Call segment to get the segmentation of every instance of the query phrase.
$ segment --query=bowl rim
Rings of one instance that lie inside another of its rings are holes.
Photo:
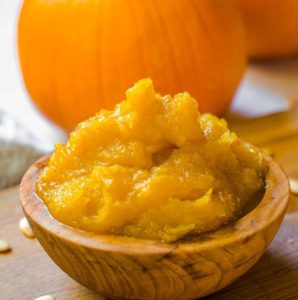
[[[175,251],[175,253],[186,253],[201,252],[213,248],[217,248],[244,241],[248,241],[253,235],[264,230],[277,219],[283,215],[287,209],[290,192],[288,180],[286,174],[276,161],[269,156],[264,156],[268,164],[268,171],[265,178],[265,191],[263,196],[258,205],[251,211],[231,224],[224,226],[213,232],[204,234],[208,239],[200,240],[196,242],[188,242],[178,241],[171,243],[164,243],[159,241],[134,238],[134,237],[106,235],[90,232],[75,228],[64,224],[52,217],[43,201],[35,192],[35,186],[36,180],[40,171],[44,167],[49,156],[48,155],[41,158],[28,169],[23,178],[20,185],[20,198],[23,210],[29,221],[38,225],[51,234],[72,244],[79,244],[84,247],[110,252],[137,254],[167,255]]]

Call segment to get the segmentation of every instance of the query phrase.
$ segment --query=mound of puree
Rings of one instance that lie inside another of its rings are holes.
[[[102,234],[124,235],[144,239],[153,239],[170,242],[195,233],[202,233],[216,229],[239,217],[245,208],[263,189],[266,169],[262,153],[248,144],[238,139],[236,135],[228,129],[225,121],[210,114],[199,114],[197,102],[187,93],[181,93],[173,97],[156,94],[150,78],[138,82],[126,92],[126,99],[115,107],[113,111],[101,110],[98,114],[83,122],[72,132],[66,145],[57,145],[55,151],[40,174],[36,186],[36,192],[44,201],[53,217],[61,222],[77,228]]]

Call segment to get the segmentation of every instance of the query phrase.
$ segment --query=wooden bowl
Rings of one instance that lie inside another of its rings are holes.
[[[170,243],[161,243],[156,241],[137,239],[129,237],[106,235],[100,235],[72,228],[60,223],[51,216],[42,200],[35,193],[35,182],[44,160],[37,163],[28,170],[21,183],[20,194],[23,209],[39,241],[47,253],[59,267],[75,280],[90,289],[110,298],[121,299],[160,299],[179,300],[199,298],[218,291],[232,282],[242,275],[256,263],[271,242],[282,222],[287,206],[289,194],[289,189],[287,177],[276,162],[267,157],[269,168],[266,178],[266,190],[258,205],[243,217],[235,222],[216,231],[181,242]]]

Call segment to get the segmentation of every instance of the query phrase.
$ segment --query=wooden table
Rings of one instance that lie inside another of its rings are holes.
[[[19,203],[18,186],[0,192],[0,236],[8,241],[13,248],[12,252],[0,255],[0,300],[30,300],[44,294],[52,294],[59,300],[83,300],[103,299],[78,284],[70,278],[57,267],[44,252],[36,239],[29,239],[23,236],[18,227],[18,221],[23,215]],[[233,284],[217,294],[206,298],[212,300],[289,300],[298,299],[298,198],[293,197],[289,210],[281,229],[269,249],[253,269]]]
[[[24,237],[18,228],[18,221],[23,215],[19,203],[18,186],[0,192],[0,238],[9,242],[13,249],[10,253],[0,255],[0,300],[30,300],[44,294],[52,294],[59,300],[81,300],[103,299],[76,283],[59,269],[44,252],[36,240]],[[218,293],[205,299],[214,300],[298,300],[298,197],[292,196],[288,212],[280,230],[270,247],[257,264],[245,275],[236,282]],[[278,113],[270,116],[253,119],[248,119],[237,116],[229,116],[231,126],[243,139],[253,142],[259,146],[267,148],[281,164],[289,175],[298,179],[298,113],[296,108],[288,112]],[[253,67],[248,74],[260,82],[264,79],[269,85],[275,85],[275,79],[269,80],[266,72],[261,73]],[[279,91],[288,90],[289,79],[277,84]],[[298,86],[291,85],[296,92]],[[293,75],[296,76],[298,83],[298,72]],[[274,76],[278,77],[274,71]],[[266,74],[265,78],[262,74]]]

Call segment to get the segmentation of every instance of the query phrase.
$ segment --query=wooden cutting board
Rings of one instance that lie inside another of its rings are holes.
[[[52,294],[58,300],[90,300],[94,299],[103,300],[103,298],[93,293],[75,282],[64,273],[50,260],[36,240],[24,237],[18,228],[18,221],[23,215],[19,203],[18,186],[0,192],[0,239],[4,239],[12,245],[12,252],[5,254],[0,254],[0,300],[30,300],[45,294]],[[282,227],[270,247],[257,264],[245,275],[233,284],[216,294],[204,299],[211,300],[298,300],[298,197],[291,195],[290,206]],[[228,116],[230,125],[242,138],[270,151],[281,164],[290,177],[298,178],[298,110],[294,108],[287,112],[277,113],[266,117],[248,118],[232,115]],[[253,74],[259,81],[268,81],[268,76],[263,76],[266,72],[260,72],[253,67],[248,74]],[[280,91],[288,89],[287,80],[278,85]],[[267,84],[276,85],[274,80]],[[296,71],[295,75],[298,83],[298,75]]]

